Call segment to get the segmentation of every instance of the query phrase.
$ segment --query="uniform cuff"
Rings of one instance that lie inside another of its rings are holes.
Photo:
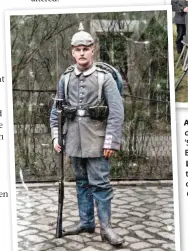
[[[106,135],[103,148],[106,149],[120,150],[120,143],[113,142],[113,136],[111,135]]]
[[[51,129],[51,133],[52,141],[56,138],[58,138],[58,129],[59,128],[55,127]]]

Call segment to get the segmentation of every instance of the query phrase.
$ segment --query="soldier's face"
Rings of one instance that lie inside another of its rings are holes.
[[[72,54],[75,59],[77,64],[82,67],[87,67],[91,65],[93,60],[94,47],[93,46],[89,46],[79,45],[81,46],[76,46],[72,48]]]

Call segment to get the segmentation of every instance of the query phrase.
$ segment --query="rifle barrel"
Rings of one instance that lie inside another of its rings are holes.
[[[57,219],[56,234],[56,238],[61,238],[63,229],[62,224],[63,205],[64,199],[64,157],[63,140],[62,127],[63,123],[62,118],[62,101],[58,100],[57,110],[58,112],[58,143],[61,147],[61,151],[59,154],[59,165],[58,174],[59,172],[58,178],[59,176],[58,185],[58,214]]]

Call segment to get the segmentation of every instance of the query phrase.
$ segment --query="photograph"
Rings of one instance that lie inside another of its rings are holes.
[[[159,8],[144,6],[140,8],[107,8],[79,9],[48,11],[39,13],[23,11],[9,12],[9,30],[8,36],[11,66],[9,70],[12,80],[12,103],[14,128],[15,183],[18,251],[103,251],[107,250],[146,251],[175,251],[176,247],[174,211],[173,182],[178,178],[173,176],[173,154],[172,133],[175,133],[172,121],[175,105],[175,90],[169,67],[172,57],[169,45],[173,38],[168,31],[173,22],[168,18],[173,12],[166,6]]]
[[[175,86],[176,102],[181,102],[186,104],[188,101],[188,68],[188,13],[188,1],[186,0],[173,0],[171,1],[173,13],[173,30],[174,52],[174,59],[175,81]]]

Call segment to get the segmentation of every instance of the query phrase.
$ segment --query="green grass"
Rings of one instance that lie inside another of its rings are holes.
[[[175,98],[176,102],[188,102],[188,75],[185,75],[178,88],[175,93]],[[177,34],[176,30],[176,26],[174,25],[173,24],[173,29],[174,53],[174,67],[178,61],[179,55],[176,51],[176,46],[175,42]],[[178,68],[175,69],[175,84],[176,84],[178,80],[181,76],[183,73],[183,71],[182,62],[180,62]]]
[[[181,83],[180,84],[176,92],[176,97],[175,95],[176,101],[177,102],[188,102],[188,76],[185,76]]]
[[[176,102],[188,102],[188,75],[186,74],[179,85],[178,89],[176,91],[175,96]],[[175,84],[176,84],[178,80],[179,80],[182,75],[184,71],[181,62],[178,67],[178,68],[175,69]],[[174,65],[175,65],[178,59],[179,58],[175,55],[178,53],[174,53]]]

